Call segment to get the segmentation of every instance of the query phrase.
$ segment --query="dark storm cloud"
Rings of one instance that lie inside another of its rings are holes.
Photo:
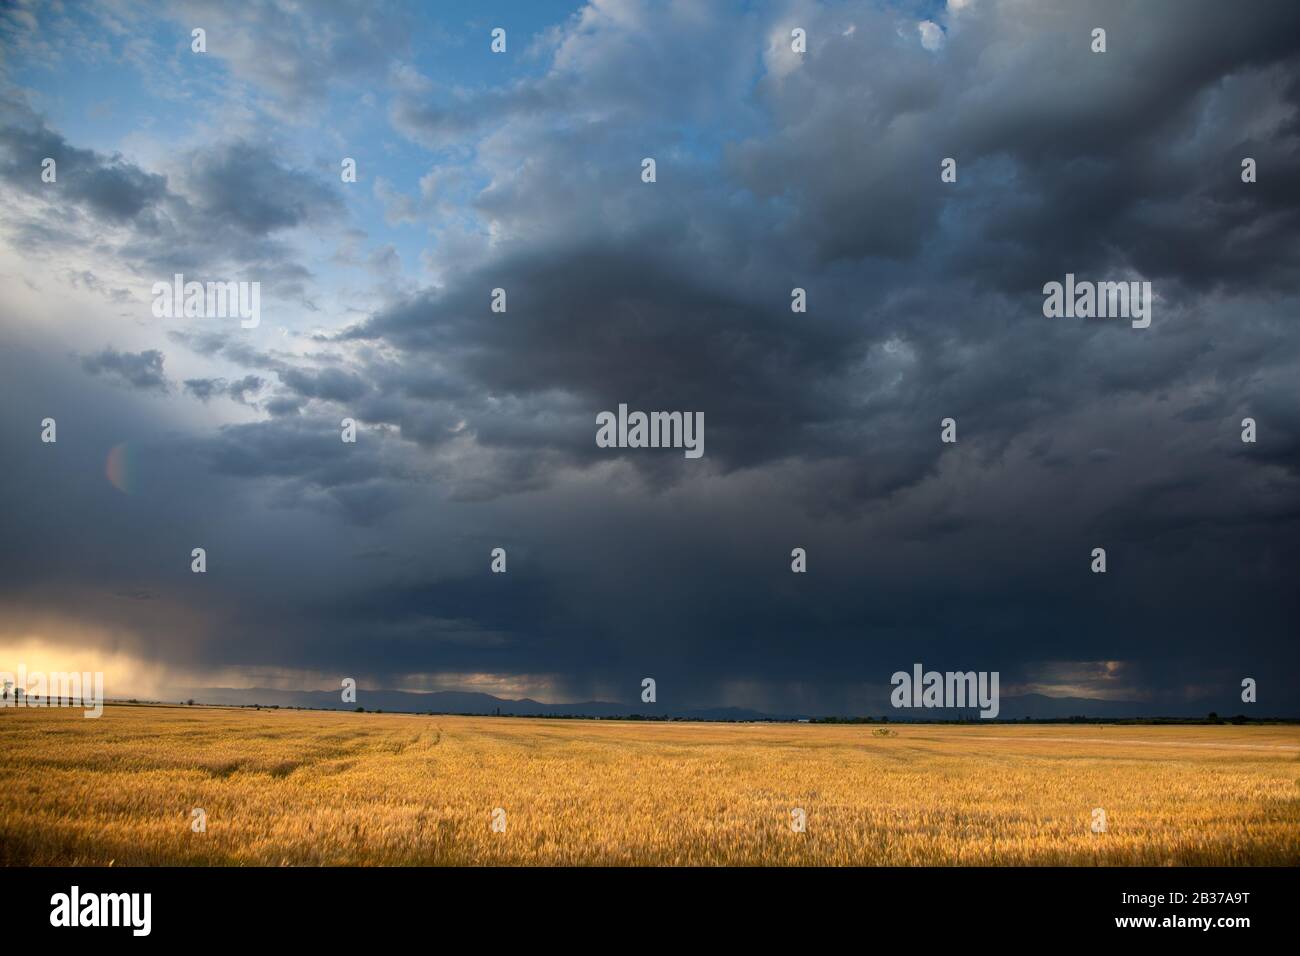
[[[182,155],[175,181],[121,158],[69,146],[13,87],[0,87],[0,184],[29,197],[38,205],[33,211],[15,212],[6,229],[21,243],[55,256],[70,251],[111,256],[137,273],[169,278],[174,272],[238,272],[264,283],[266,293],[288,298],[303,298],[311,275],[278,234],[295,227],[325,223],[341,216],[342,201],[334,187],[314,174],[283,162],[264,145],[240,139]],[[46,155],[57,160],[56,182],[41,182],[41,161]]]
[[[918,400],[955,415],[979,408],[984,438],[1011,435],[1046,407],[1071,408],[1099,375],[1113,388],[1160,389],[1200,375],[1204,325],[1194,337],[1171,330],[1155,352],[1093,325],[1024,328],[1041,305],[1040,286],[1067,271],[1135,269],[1158,280],[1167,320],[1204,321],[1183,311],[1190,290],[1226,281],[1271,283],[1279,294],[1294,289],[1296,257],[1287,241],[1299,206],[1284,186],[1265,193],[1242,188],[1238,158],[1226,161],[1244,121],[1223,117],[1225,99],[1264,117],[1291,114],[1295,43],[1243,27],[1215,7],[1203,22],[1134,21],[1121,5],[1104,10],[1111,32],[1128,43],[1102,60],[1087,49],[1093,13],[1050,14],[988,5],[963,14],[939,56],[897,42],[893,12],[854,8],[855,32],[831,29],[844,11],[817,13],[814,53],[790,72],[770,71],[756,94],[781,125],[732,149],[729,165],[754,194],[793,211],[776,215],[774,241],[744,247],[745,238],[770,224],[762,208],[737,217],[730,195],[701,183],[688,159],[685,171],[666,163],[653,210],[638,206],[606,162],[593,167],[589,139],[567,125],[528,122],[530,165],[514,182],[486,190],[479,205],[510,227],[550,220],[548,243],[505,248],[497,261],[378,315],[347,334],[352,338],[381,338],[414,357],[437,352],[467,390],[527,397],[531,409],[562,400],[597,411],[625,399],[634,407],[686,407],[707,413],[711,461],[730,468],[787,456],[851,454],[868,436],[890,464],[857,485],[871,495],[922,477],[939,451],[904,452]],[[1268,321],[1240,331],[1222,359],[1274,348],[1273,361],[1293,359],[1293,342]],[[601,221],[600,204],[611,204],[630,216],[612,225],[625,239],[563,245],[555,226]],[[1296,161],[1295,140],[1282,132],[1255,144],[1284,183]],[[636,91],[627,91],[627,120],[602,123],[601,142],[645,134]],[[529,440],[460,405],[480,442],[508,445]],[[612,93],[565,98],[563,115],[611,112]],[[498,283],[508,285],[513,309],[505,318],[486,314],[486,291]],[[539,80],[539,88],[587,92],[585,79],[563,71]],[[950,152],[961,157],[961,186],[939,183],[938,158]],[[795,284],[810,288],[811,316],[791,319],[787,296]],[[464,107],[474,117],[509,123],[514,111],[486,109],[487,95]],[[580,433],[558,449],[588,461],[598,453]],[[1194,69],[1184,63],[1187,44],[1204,54]],[[1220,365],[1217,375],[1243,379],[1248,371]],[[1008,45],[1023,35],[1041,39],[1028,49]],[[1140,96],[1120,96],[1121,84],[1140,84]],[[562,194],[569,208],[559,212],[545,197]],[[928,294],[904,286],[924,276]],[[997,52],[988,63],[975,55],[986,46]],[[750,261],[728,269],[741,247]],[[842,260],[859,259],[855,278]]]
[[[1140,11],[1127,4],[1030,5],[974,4],[955,15],[946,46],[933,56],[896,41],[889,11],[854,10],[859,28],[848,38],[828,29],[841,12],[822,11],[814,49],[795,71],[761,80],[758,94],[781,121],[775,133],[739,143],[729,152],[735,171],[756,194],[791,200],[791,236],[810,242],[821,260],[916,256],[934,239],[940,266],[951,256],[961,271],[1009,289],[1036,288],[1064,262],[1076,270],[1132,266],[1148,277],[1197,284],[1271,278],[1294,290],[1298,273],[1285,239],[1295,233],[1300,194],[1294,125],[1300,8],[1269,5],[1267,18],[1277,30],[1262,30],[1222,4],[1152,5]],[[1239,173],[1243,156],[1252,156],[1275,174],[1267,188],[1243,189]],[[1093,54],[1088,43],[1092,27],[1103,24],[1113,39],[1106,54]],[[958,184],[939,184],[939,159],[958,159]],[[939,217],[946,211],[956,229],[943,229]]]
[[[1216,6],[1199,17],[1138,20],[1130,7],[1104,9],[1112,51],[1094,61],[1086,43],[1097,12],[985,5],[958,28],[937,57],[899,44],[869,9],[853,8],[856,43],[822,19],[809,32],[823,39],[793,73],[763,81],[756,92],[777,126],[730,149],[727,164],[764,205],[737,216],[730,198],[664,162],[653,211],[624,200],[580,134],[531,130],[527,181],[492,185],[479,204],[509,227],[547,220],[590,230],[603,202],[631,215],[609,226],[621,241],[505,249],[498,261],[365,322],[348,336],[384,339],[409,356],[448,359],[462,388],[527,398],[527,408],[683,407],[705,409],[711,465],[742,467],[791,459],[805,463],[774,480],[800,511],[838,511],[836,500],[867,503],[866,521],[905,488],[916,501],[872,537],[879,545],[865,557],[825,524],[768,541],[767,562],[805,539],[819,559],[817,594],[754,590],[764,571],[728,552],[680,573],[712,582],[703,594],[665,583],[671,607],[660,620],[610,625],[634,647],[709,645],[706,671],[763,681],[794,633],[818,648],[801,673],[828,682],[866,633],[915,655],[994,659],[1016,680],[1036,656],[1133,660],[1215,645],[1224,628],[1251,635],[1239,658],[1256,660],[1294,616],[1282,573],[1300,558],[1284,536],[1296,520],[1295,339],[1284,319],[1296,291],[1296,29],[1263,33]],[[1040,316],[1044,281],[1088,271],[1149,276],[1160,293],[1158,333],[1145,340],[1099,323],[1050,324]],[[1219,580],[1226,555],[1256,554],[1264,575],[1243,607]],[[1088,576],[1082,557],[1101,540],[1144,571],[1115,582]],[[1240,417],[1254,408],[1270,408],[1270,450],[1251,456],[1238,439]],[[943,462],[937,423],[947,414],[958,418],[965,465]],[[1262,495],[1236,495],[1242,471],[1280,464]],[[1276,175],[1266,191],[1240,182],[1240,159],[1249,154]],[[1175,688],[1186,672],[1139,662],[1145,687]],[[585,428],[557,462],[599,461]],[[1190,433],[1175,416],[1209,402],[1215,411]],[[809,288],[810,315],[788,314],[789,287]],[[508,287],[510,313],[487,313],[487,289]],[[939,183],[939,158],[959,157],[960,184]],[[668,478],[647,455],[631,457],[657,484]],[[709,553],[707,543],[679,533],[682,554]],[[463,402],[480,442],[497,435]],[[862,579],[882,582],[858,601],[850,597]],[[659,662],[689,682],[672,653]],[[1045,540],[1016,560],[1030,534]]]
[[[379,475],[380,461],[375,455],[340,455],[336,446],[340,444],[338,426],[318,420],[294,420],[224,426],[219,442],[204,451],[213,456],[215,469],[220,473],[249,477],[273,475],[309,478],[323,484],[352,483]]]
[[[199,213],[207,221],[229,224],[244,233],[260,236],[336,214],[343,208],[339,194],[305,171],[281,166],[269,149],[245,142],[235,142],[216,150],[194,154],[189,172],[189,187],[198,199]]]
[[[57,189],[66,200],[109,222],[119,223],[134,219],[165,196],[167,189],[166,177],[146,172],[118,155],[104,156],[93,151],[74,147],[27,110],[13,92],[6,92],[0,102],[0,179],[32,195],[46,195]],[[43,162],[47,157],[55,161],[55,183],[45,183],[42,179]]]
[[[187,379],[184,383],[186,391],[205,402],[215,396],[224,392],[226,385],[225,381],[221,379]]]
[[[1300,10],[1266,3],[1249,18],[1222,4],[975,4],[941,17],[944,45],[923,50],[907,13],[855,2],[731,16],[615,4],[559,29],[542,76],[454,93],[414,81],[398,85],[390,116],[414,142],[472,153],[471,180],[485,184],[466,207],[490,238],[462,252],[429,221],[440,281],[312,338],[320,354],[275,352],[224,333],[172,332],[194,354],[251,371],[261,418],[157,441],[154,462],[174,451],[187,482],[153,489],[167,518],[199,514],[224,578],[170,581],[136,554],[118,585],[185,599],[224,641],[178,642],[196,661],[364,673],[381,682],[437,671],[552,677],[560,695],[634,697],[644,675],[678,706],[725,703],[820,712],[877,708],[896,668],[1001,669],[1005,684],[1070,681],[1172,702],[1208,685],[1228,701],[1240,676],[1291,672],[1300,548],[1300,338],[1295,333],[1300,195]],[[283,157],[220,147],[190,156],[168,191],[141,200],[123,256],[156,265],[218,251],[235,262],[276,264],[278,280],[311,295],[313,279],[273,239],[281,229],[331,224],[342,214],[332,190]],[[1041,286],[1072,271],[1088,279],[1149,278],[1157,296],[1152,325],[1043,318]],[[595,447],[595,414],[619,405],[705,412],[706,458]],[[70,575],[95,581],[110,531],[94,528]],[[20,514],[12,519],[35,567],[55,568],[59,558]],[[191,394],[236,396],[234,375],[187,379]],[[789,55],[789,26],[808,28],[809,54]],[[342,416],[363,424],[356,447],[339,441]],[[509,549],[508,575],[486,571],[494,546]],[[809,574],[790,574],[790,549],[808,549]],[[1090,549],[1108,548],[1108,574],[1089,573]],[[640,183],[639,161],[657,156],[659,182]],[[1110,51],[1089,53],[1089,32],[1106,26]],[[1240,182],[1241,157],[1259,160],[1259,183]],[[958,444],[939,443],[940,419],[957,419]],[[1242,444],[1240,421],[1258,419],[1260,442]],[[939,181],[943,157],[958,159],[958,183]],[[790,312],[791,288],[807,289],[809,312]],[[508,290],[508,312],[489,309],[495,287]],[[305,96],[292,70],[281,93]]]
[[[109,347],[97,353],[83,357],[81,363],[84,370],[91,375],[105,374],[114,377],[134,388],[144,390],[169,391],[170,384],[163,371],[164,354],[157,350],[148,350],[137,353],[123,353]]]
[[[187,451],[209,466],[214,474],[262,483],[270,489],[270,501],[277,507],[313,509],[355,524],[370,525],[411,502],[419,481],[415,463],[402,445],[392,441],[382,432],[359,429],[358,444],[342,442],[339,419],[301,414],[304,407],[291,399],[275,398],[263,403],[272,418],[252,423],[222,426],[218,434],[188,443]]]
[[[202,401],[206,402],[216,396],[223,395],[241,404],[249,404],[249,394],[258,392],[264,384],[263,379],[251,374],[233,382],[220,378],[204,378],[186,379],[184,383],[186,391]]]
[[[249,400],[249,394],[258,392],[265,383],[260,377],[250,374],[228,384],[228,393],[233,400],[242,403],[247,404]]]
[[[607,454],[594,445],[595,413],[627,402],[632,408],[701,410],[706,416],[710,456],[723,463],[739,463],[799,452],[817,444],[817,436],[801,433],[802,426],[838,416],[835,382],[859,358],[853,330],[833,323],[801,325],[788,321],[788,292],[768,304],[693,274],[689,263],[667,261],[635,247],[562,248],[500,261],[491,274],[508,277],[509,313],[497,316],[486,309],[492,275],[465,276],[446,294],[420,296],[379,315],[348,333],[350,339],[382,338],[400,348],[415,367],[423,354],[436,354],[469,380],[473,392],[522,399],[514,414],[528,416],[527,408],[546,408],[568,424],[555,435],[543,428],[510,429],[509,422],[463,402],[479,441],[489,445],[515,446],[540,439],[588,461]],[[399,380],[410,394],[409,378]]]
[[[301,411],[303,403],[300,399],[285,397],[271,398],[264,406],[270,414],[277,417],[296,415]]]
[[[343,402],[353,400],[364,395],[368,387],[365,381],[358,376],[336,368],[328,368],[317,371],[297,368],[283,370],[280,374],[281,382],[294,393],[306,398],[316,398],[338,402]]]
[[[209,357],[220,353],[229,340],[228,335],[221,333],[193,333],[173,330],[167,333],[170,339],[185,346],[197,354]]]
[[[296,357],[280,352],[260,349],[225,332],[192,332],[172,329],[167,334],[168,339],[183,346],[197,354],[207,358],[219,357],[238,365],[270,372],[280,372],[292,367],[290,363]]]

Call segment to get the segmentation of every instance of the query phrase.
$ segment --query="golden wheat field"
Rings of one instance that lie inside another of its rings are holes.
[[[0,711],[0,861],[6,864],[229,865],[533,864],[778,865],[1294,864],[1300,861],[1300,727],[894,725],[895,736],[877,736],[869,725],[638,723],[109,705],[99,720],[85,720],[79,710]],[[206,832],[191,829],[193,808],[206,811]],[[1106,811],[1106,832],[1092,833],[1095,807]],[[807,829],[794,832],[791,810],[804,810]],[[493,810],[505,810],[505,832],[492,831]]]

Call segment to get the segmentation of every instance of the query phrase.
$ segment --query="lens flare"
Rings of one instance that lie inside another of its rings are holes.
[[[112,448],[108,455],[105,468],[105,474],[110,483],[124,493],[130,494],[134,483],[134,457],[126,443],[121,443]]]

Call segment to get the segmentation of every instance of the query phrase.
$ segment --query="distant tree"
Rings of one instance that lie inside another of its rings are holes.
[[[187,705],[192,706],[194,705],[194,699],[189,699],[186,701]]]

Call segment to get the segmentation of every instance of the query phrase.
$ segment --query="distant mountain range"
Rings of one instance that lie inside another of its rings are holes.
[[[675,708],[662,703],[632,705],[602,701],[550,704],[530,699],[506,699],[484,693],[456,691],[418,692],[358,690],[356,703],[343,703],[339,691],[289,691],[260,688],[193,688],[177,690],[178,700],[193,699],[196,703],[238,706],[272,706],[340,710],[356,710],[415,713],[606,718],[634,716],[712,721],[794,720],[834,715],[778,714],[733,707]],[[998,720],[1036,719],[1045,721],[1079,716],[1106,719],[1169,717],[1174,718],[1205,717],[1211,710],[1226,718],[1242,712],[1255,716],[1277,716],[1253,713],[1249,707],[1227,701],[1217,706],[1190,704],[1175,708],[1138,702],[1027,694],[1002,698]],[[888,717],[891,721],[972,719],[979,716],[976,709],[899,709],[839,717]]]
[[[288,706],[338,710],[353,710],[362,706],[368,711],[382,710],[387,712],[491,715],[577,717],[624,717],[634,715],[702,720],[739,721],[781,719],[757,711],[727,707],[670,710],[662,704],[640,704],[633,706],[609,702],[593,701],[565,704],[550,704],[530,699],[506,699],[484,693],[456,691],[416,692],[358,689],[356,703],[342,703],[340,691],[285,691],[260,688],[241,689],[223,688],[192,688],[179,691],[183,699],[194,699],[196,703],[236,705]]]

